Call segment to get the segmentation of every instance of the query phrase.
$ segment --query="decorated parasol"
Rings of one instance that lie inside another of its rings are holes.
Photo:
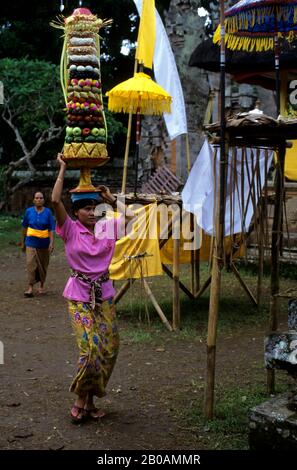
[[[111,111],[129,113],[131,110],[135,115],[139,110],[140,114],[156,115],[160,115],[165,112],[170,113],[171,96],[160,86],[155,82],[146,74],[142,72],[138,72],[131,78],[121,83],[108,92],[109,100],[108,106]]]
[[[141,115],[160,115],[165,112],[170,114],[172,97],[147,74],[143,73],[143,66],[152,70],[153,57],[155,44],[156,32],[155,0],[143,0],[137,43],[136,60],[136,69],[133,77],[123,82],[116,86],[107,93],[109,99],[108,104],[108,108],[114,112],[122,112],[131,114],[136,114],[136,132],[135,177],[134,192],[136,195],[137,189],[137,173],[139,153],[139,147],[141,131]],[[126,151],[124,166],[124,173],[127,169],[127,162],[128,154]],[[138,66],[140,70],[137,72]]]
[[[278,115],[280,110],[280,89],[279,66],[279,39],[282,38],[292,42],[297,34],[297,0],[241,0],[225,11],[225,43],[226,47],[232,50],[240,50],[250,52],[261,52],[274,49],[275,61],[276,83],[277,111]],[[214,39],[215,43],[220,42],[221,38],[220,25],[215,32]]]

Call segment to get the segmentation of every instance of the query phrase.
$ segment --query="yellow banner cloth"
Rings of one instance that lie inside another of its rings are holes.
[[[120,239],[116,243],[115,250],[110,267],[110,278],[114,280],[120,280],[132,278],[137,279],[143,277],[163,275],[162,264],[173,265],[173,238],[168,239],[160,251],[159,249],[160,235],[164,233],[172,214],[166,205],[158,205],[154,203],[135,210],[136,218],[128,224],[128,235]],[[179,263],[188,265],[191,261],[191,249],[200,249],[200,261],[210,261],[211,244],[211,237],[207,235],[194,223],[193,233],[191,232],[190,215],[187,211],[182,211],[182,226],[176,225],[172,234],[173,237],[181,236]],[[225,237],[224,243],[226,256],[230,256],[232,251],[232,257],[236,258],[244,255],[244,247],[241,234],[237,234],[232,237]],[[168,237],[167,233],[164,237],[164,240]],[[196,240],[193,243],[193,234]]]
[[[143,0],[142,5],[142,9],[137,42],[136,59],[146,67],[152,69],[153,58],[155,45],[156,35],[156,23],[155,4],[155,0]]]
[[[127,236],[120,239],[116,242],[115,250],[110,267],[110,278],[115,280],[132,278],[136,278],[162,275],[163,273],[161,264],[158,235],[157,212],[157,204],[150,204],[135,211],[136,219],[132,221],[132,227]]]
[[[292,148],[288,148],[286,149],[285,162],[285,175],[288,179],[293,181],[297,181],[297,140],[295,140],[294,139]]]

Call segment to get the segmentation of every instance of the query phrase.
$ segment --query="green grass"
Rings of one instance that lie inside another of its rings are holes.
[[[143,331],[143,330],[140,326],[139,330],[135,329],[131,330],[125,330],[121,329],[121,341],[122,341],[134,344],[139,344],[152,343],[154,340],[154,335],[148,331]]]
[[[256,375],[254,384],[243,387],[216,387],[215,400],[214,419],[207,421],[203,415],[203,394],[200,389],[197,399],[190,408],[185,406],[183,409],[176,412],[177,417],[184,422],[184,426],[197,436],[198,444],[205,446],[209,449],[225,450],[229,449],[238,450],[242,450],[249,449],[249,413],[252,408],[270,399],[266,392],[262,374]],[[288,390],[288,377],[284,374],[282,377],[279,370],[278,383],[276,387],[276,394],[281,393]]]
[[[22,239],[22,220],[21,216],[15,216],[0,214],[0,253],[8,250],[19,249]],[[63,250],[63,243],[61,239],[57,236],[55,236],[55,246],[57,250]]]
[[[16,217],[8,215],[0,215],[0,250],[6,251],[9,248],[16,247],[21,241],[21,217]]]
[[[263,281],[262,305],[257,309],[253,305],[233,274],[224,270],[222,274],[222,282],[218,322],[218,334],[234,332],[243,328],[247,328],[256,326],[266,328],[268,323],[270,294],[270,278],[264,277]],[[152,341],[163,332],[167,332],[149,299],[146,299],[140,281],[136,281],[117,305],[118,316],[123,319],[125,324],[129,324],[129,331],[137,331],[140,327],[148,333]],[[209,299],[209,288],[199,300],[193,301],[180,291],[181,327],[181,331],[174,333],[186,340],[191,340],[206,335],[208,319]],[[165,275],[148,279],[151,289],[168,320],[172,322],[172,282]],[[255,296],[257,284],[257,279],[255,275],[244,268],[240,268],[241,274],[247,284]],[[180,279],[189,287],[189,267],[182,266]],[[295,286],[295,280],[281,278],[281,291]],[[280,299],[281,315],[287,315],[287,299]],[[202,281],[208,277],[208,268],[205,263],[201,263],[201,273]],[[146,306],[149,314],[150,324],[147,323]],[[122,283],[116,282],[117,290]],[[297,266],[295,266],[295,279],[297,275]]]

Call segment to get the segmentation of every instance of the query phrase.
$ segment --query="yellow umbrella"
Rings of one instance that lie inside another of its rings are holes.
[[[151,79],[151,77],[142,72],[138,72],[131,78],[119,84],[107,93],[109,98],[108,107],[111,111],[116,112],[137,113],[151,115],[160,115],[165,112],[170,114],[172,98],[164,89]]]
[[[136,65],[133,77],[119,84],[107,93],[108,99],[108,109],[115,112],[124,112],[129,113],[129,120],[124,165],[122,193],[125,187],[128,159],[132,114],[137,114],[136,131],[136,164],[134,192],[136,196],[137,180],[137,169],[138,165],[141,122],[140,115],[145,114],[160,115],[164,112],[171,113],[171,104],[172,98],[164,89],[151,79],[151,77],[142,72],[143,66],[152,69],[153,58],[156,35],[156,25],[155,4],[155,0],[142,0],[142,10],[138,34],[136,56]],[[141,70],[137,73],[137,64],[141,66]]]
[[[136,196],[138,178],[137,173],[139,155],[139,151],[141,120],[140,118],[141,114],[161,115],[164,112],[170,113],[172,98],[164,89],[151,79],[151,77],[142,72],[138,72],[131,78],[121,83],[108,92],[108,109],[114,112],[124,112],[129,113],[129,121],[127,143],[130,141],[131,118],[132,114],[136,114],[137,118],[136,125],[136,146],[135,165],[136,169],[135,174],[134,193]],[[128,150],[128,146],[126,146],[122,192],[125,185],[127,172]]]

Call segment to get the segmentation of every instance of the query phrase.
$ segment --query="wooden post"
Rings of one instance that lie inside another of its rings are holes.
[[[257,307],[258,306],[257,301],[249,288],[243,280],[240,275],[240,274],[235,265],[232,261],[230,265],[230,266],[233,272],[246,293],[251,300],[255,307]]]
[[[213,419],[214,401],[215,371],[216,347],[217,326],[218,310],[221,280],[221,271],[219,265],[217,246],[214,250],[215,256],[214,254],[212,263],[211,284],[210,297],[209,312],[208,329],[207,342],[207,363],[206,382],[204,408],[204,416],[208,419]]]
[[[124,159],[123,170],[122,186],[121,190],[122,194],[125,194],[126,190],[127,171],[128,169],[128,161],[130,145],[131,137],[132,117],[132,111],[130,111],[128,120],[127,137],[126,142]],[[136,60],[135,58],[134,67],[134,74],[137,72],[138,64],[137,58]]]
[[[144,287],[146,292],[153,304],[156,310],[162,321],[165,325],[169,331],[172,331],[173,329],[167,319],[165,315],[159,305],[150,288],[145,278],[143,280]]]
[[[190,271],[190,288],[193,295],[195,294],[195,251],[193,247],[191,251]],[[195,223],[194,218],[194,214],[192,213],[190,213],[190,232],[193,233],[194,233],[194,225]],[[195,242],[193,238],[193,245],[195,245]]]
[[[264,268],[264,227],[263,218],[264,216],[262,208],[263,207],[263,203],[261,203],[260,220],[260,230],[258,244],[258,269],[257,290],[257,307],[259,308],[261,303],[262,295],[263,278]]]
[[[189,139],[189,135],[188,133],[185,135],[186,139],[186,148],[187,164],[187,169],[189,175],[191,168],[191,161],[190,152]]]
[[[200,288],[200,249],[196,249],[194,255],[195,279],[195,292],[198,292]]]
[[[171,142],[171,169],[172,171],[176,176],[177,172],[177,160],[176,162],[177,156],[176,143],[176,139],[173,139]]]
[[[270,331],[276,331],[278,326],[279,298],[276,294],[279,294],[279,258],[281,234],[282,230],[281,224],[282,220],[283,203],[284,195],[284,165],[286,146],[284,141],[279,145],[276,165],[275,186],[275,194],[274,213],[272,229],[271,254],[271,290],[270,313],[270,324],[269,322]],[[274,370],[267,370],[267,390],[269,394],[274,393],[275,385],[275,375]]]
[[[211,283],[211,275],[210,275],[207,280],[206,280],[202,286],[195,294],[195,299],[198,299],[205,291]]]
[[[173,321],[172,319],[173,326],[173,330],[176,330],[180,328],[180,309],[179,286],[179,268],[180,270],[179,262],[180,240],[181,233],[180,218],[174,223],[173,230]]]
[[[205,394],[204,409],[204,414],[207,419],[213,419],[214,401],[215,371],[217,325],[221,280],[221,270],[224,251],[225,201],[226,187],[225,189],[226,171],[226,150],[225,146],[226,132],[225,107],[225,25],[224,0],[220,0],[220,31],[221,35],[220,54],[220,97],[221,105],[220,124],[221,128],[220,145],[220,172],[219,179],[220,183],[217,189],[217,201],[215,215],[215,244],[212,261],[212,272],[209,309],[207,344],[207,370]]]
[[[195,298],[191,291],[189,291],[185,285],[179,280],[179,286],[182,291],[191,299],[194,300]],[[170,270],[166,265],[162,263],[162,268],[165,273],[173,280],[173,274]]]
[[[125,294],[131,286],[135,281],[135,279],[128,279],[128,281],[127,279],[118,291],[117,291],[114,298],[114,302],[115,304],[119,302],[119,301]]]
[[[130,145],[131,137],[132,117],[132,112],[130,112],[129,115],[127,132],[127,136],[126,143],[124,160],[123,169],[122,187],[121,190],[122,194],[125,194],[126,190],[127,173],[128,169],[128,161]]]

